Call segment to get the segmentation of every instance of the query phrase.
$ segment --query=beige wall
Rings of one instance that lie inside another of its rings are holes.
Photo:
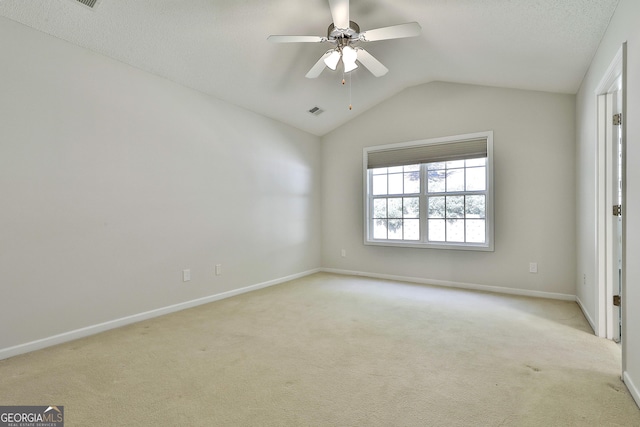
[[[110,59],[43,34],[0,17],[0,55],[3,64],[0,85],[0,197],[0,264],[2,295],[0,299],[0,350],[121,318],[320,268],[320,143],[319,138],[214,99]],[[182,269],[191,269],[192,281],[182,283]],[[214,275],[214,264],[222,264],[222,276]]]
[[[408,89],[358,117],[323,138],[323,267],[341,270],[392,275],[465,284],[502,287],[514,290],[569,295],[575,295],[575,228],[574,224],[575,190],[575,169],[574,96],[557,94],[445,83],[431,83]],[[484,131],[494,130],[495,234],[495,252],[484,252],[363,246],[362,147]],[[529,273],[529,262],[538,262],[539,274]],[[347,257],[340,257],[343,247],[347,253]]]
[[[636,0],[621,0],[619,4],[577,96],[577,196],[577,276],[576,291],[590,317],[597,319],[598,307],[598,284],[595,276],[597,263],[595,241],[596,193],[596,90],[623,43],[628,42],[627,97],[626,123],[627,129],[627,152],[626,199],[623,208],[626,224],[626,286],[623,296],[623,366],[625,381],[640,405],[640,287],[640,265],[637,261],[640,257],[640,173],[638,167],[640,163],[640,26],[640,3]],[[580,278],[584,273],[588,276],[584,285]]]

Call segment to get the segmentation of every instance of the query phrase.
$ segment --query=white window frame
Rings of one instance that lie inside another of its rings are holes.
[[[456,250],[489,251],[494,251],[494,193],[493,170],[493,131],[482,132],[421,140],[400,143],[366,147],[363,150],[364,216],[364,245]],[[456,143],[475,139],[486,139],[487,149],[486,174],[486,238],[484,243],[448,242],[430,242],[426,240],[427,209],[423,200],[427,199],[425,176],[422,172],[425,166],[421,166],[420,215],[420,224],[421,236],[419,241],[393,240],[373,240],[373,233],[372,206],[371,181],[368,166],[368,159],[370,153],[437,144]]]

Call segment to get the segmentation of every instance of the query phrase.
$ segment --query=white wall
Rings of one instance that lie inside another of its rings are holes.
[[[623,368],[626,382],[640,405],[640,291],[640,279],[640,228],[640,171],[637,167],[640,163],[640,25],[640,3],[636,0],[621,0],[619,4],[577,96],[577,180],[578,184],[577,217],[577,294],[589,314],[595,318],[597,310],[597,288],[594,268],[596,264],[595,229],[596,194],[595,190],[596,118],[596,89],[622,44],[627,41],[628,58],[627,103],[626,119],[627,133],[627,200],[623,207],[626,223],[626,291],[623,297]],[[587,282],[584,286],[580,280],[584,271],[587,275]]]
[[[355,119],[323,138],[323,266],[328,268],[486,286],[495,286],[517,290],[558,294],[575,295],[575,126],[575,96],[567,95],[445,83],[431,83],[408,89]],[[494,130],[495,234],[495,252],[482,252],[364,246],[363,242],[362,147],[476,132]],[[538,262],[539,274],[529,274],[529,262]],[[347,257],[340,257],[343,247],[347,253]]]
[[[320,268],[320,138],[214,99],[110,59],[43,34],[0,17],[0,192],[2,204],[0,211],[0,350],[135,314]],[[181,270],[191,268],[192,282],[182,283]],[[222,264],[222,275],[214,276],[214,264]]]

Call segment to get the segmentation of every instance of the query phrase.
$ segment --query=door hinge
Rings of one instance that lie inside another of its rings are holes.
[[[622,113],[618,113],[618,114],[613,115],[613,125],[621,125],[622,123]]]
[[[614,205],[613,208],[613,212],[612,212],[614,216],[622,216],[621,205]]]
[[[619,295],[614,295],[613,298],[613,305],[619,307],[621,306],[621,296]]]

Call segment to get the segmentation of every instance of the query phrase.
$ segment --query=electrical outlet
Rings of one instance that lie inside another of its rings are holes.
[[[537,262],[530,262],[529,265],[529,272],[532,273],[537,273],[538,271],[538,266]]]
[[[222,270],[222,265],[220,264],[216,264],[215,267],[215,274],[217,275],[221,275],[222,273],[221,268]]]
[[[184,270],[183,271],[183,282],[187,282],[191,280],[191,274],[190,269],[186,269]]]

